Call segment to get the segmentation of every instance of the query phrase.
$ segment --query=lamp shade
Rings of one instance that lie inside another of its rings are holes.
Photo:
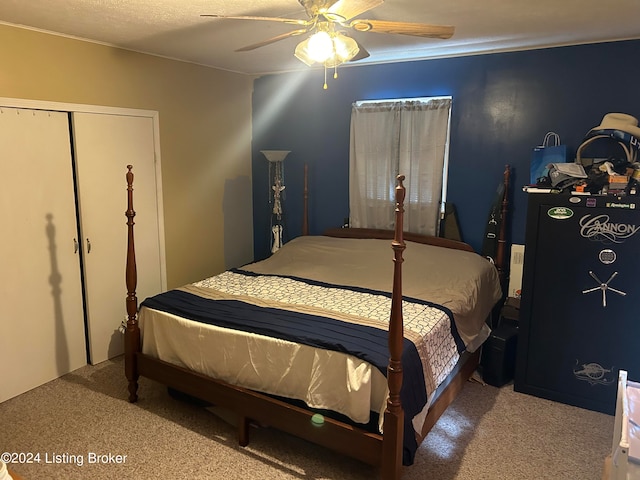
[[[307,51],[310,57],[316,62],[323,63],[334,54],[334,47],[332,38],[328,32],[320,31],[311,36],[308,40],[308,46]]]
[[[336,35],[332,38],[333,42],[333,50],[334,54],[333,57],[328,59],[324,64],[328,67],[334,67],[351,60],[359,51],[359,46],[355,40],[347,36],[337,32]]]
[[[339,32],[335,32],[319,31],[301,42],[297,46],[294,53],[297,58],[309,66],[318,63],[322,64],[326,67],[335,67],[350,60],[360,51],[357,42],[351,38]]]
[[[283,161],[290,152],[285,150],[261,150],[261,153],[266,157],[269,162],[279,162]]]
[[[309,37],[297,45],[294,54],[296,57],[308,66],[312,66],[316,61],[310,51],[310,45],[309,45],[311,37]]]

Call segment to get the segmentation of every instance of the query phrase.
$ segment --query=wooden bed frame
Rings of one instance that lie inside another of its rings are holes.
[[[126,306],[128,318],[125,333],[125,372],[128,382],[129,402],[137,401],[138,380],[140,376],[152,379],[184,393],[230,410],[238,416],[238,439],[241,447],[249,444],[249,426],[252,421],[265,424],[380,468],[380,477],[385,480],[398,480],[402,473],[402,462],[404,415],[400,399],[400,391],[403,377],[401,360],[403,340],[402,297],[402,268],[405,240],[427,243],[451,248],[474,251],[468,244],[437,237],[427,237],[403,232],[403,220],[405,189],[403,185],[404,176],[399,176],[396,190],[395,231],[363,229],[335,229],[325,233],[335,236],[357,238],[389,238],[394,254],[394,270],[392,300],[389,327],[389,344],[390,358],[387,373],[389,395],[384,416],[384,435],[369,432],[327,417],[322,427],[315,426],[312,421],[313,412],[248,389],[232,385],[146,355],[141,352],[140,332],[137,319],[138,301],[136,296],[137,278],[134,238],[133,180],[132,165],[126,174],[128,203],[127,212],[128,242],[126,268]],[[432,404],[417,439],[418,446],[479,365],[479,351],[475,351]],[[503,276],[504,248],[504,220],[498,258],[494,260],[499,271]],[[304,198],[305,208],[304,233],[307,233],[306,207],[308,195],[305,167]],[[506,218],[508,188],[503,202],[503,219]],[[508,187],[509,169],[507,165],[504,179]]]

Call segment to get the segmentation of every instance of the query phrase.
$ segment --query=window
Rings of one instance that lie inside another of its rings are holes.
[[[394,190],[398,173],[406,176],[405,185],[407,189],[404,224],[407,231],[424,234],[437,235],[439,222],[446,195],[446,184],[451,104],[452,97],[422,98],[355,102],[352,107],[350,141],[350,219],[352,227],[392,229],[394,224]]]

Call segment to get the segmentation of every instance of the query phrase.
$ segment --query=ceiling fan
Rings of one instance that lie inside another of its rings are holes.
[[[354,18],[384,3],[384,0],[297,0],[305,9],[308,19],[300,19],[260,16],[236,16],[205,14],[200,16],[218,18],[277,22],[297,26],[298,28],[254,44],[235,50],[240,52],[253,50],[292,37],[312,33],[310,37],[298,44],[295,53],[296,57],[307,64],[319,63],[332,69],[345,62],[361,60],[368,57],[369,53],[352,38],[342,33],[351,29],[360,32],[372,32],[444,39],[450,38],[454,32],[454,26],[435,25],[381,20],[367,20]]]

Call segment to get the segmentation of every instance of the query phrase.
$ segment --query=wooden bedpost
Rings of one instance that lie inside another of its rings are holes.
[[[134,176],[132,172],[132,166],[128,165],[126,174],[127,186],[128,206],[125,215],[127,218],[127,228],[128,232],[127,245],[126,272],[125,270],[127,292],[126,303],[126,308],[128,317],[125,333],[125,373],[128,380],[129,402],[135,402],[137,398],[138,381],[139,375],[136,359],[136,355],[140,350],[140,333],[137,316],[137,299],[136,295],[137,279],[137,272],[135,255],[134,236],[134,222],[135,212],[133,208],[133,182]]]
[[[308,214],[308,166],[305,162],[304,169],[303,194],[303,214],[302,235],[306,236],[309,235]]]
[[[389,344],[390,358],[387,373],[389,395],[384,416],[384,427],[381,468],[381,472],[383,480],[397,480],[401,477],[404,428],[404,413],[401,402],[400,393],[403,377],[402,361],[403,341],[402,286],[402,273],[403,253],[406,247],[403,237],[403,224],[404,200],[406,191],[403,185],[404,176],[400,174],[397,178],[398,183],[395,192],[396,199],[395,218],[395,236],[391,246],[394,251],[394,269],[391,312],[389,327]]]
[[[501,285],[504,291],[507,289],[505,283],[507,279],[508,272],[506,267],[508,260],[506,257],[507,253],[506,244],[506,229],[509,193],[510,175],[510,166],[505,164],[505,170],[503,176],[504,192],[501,207],[501,220],[495,261],[498,272]]]

